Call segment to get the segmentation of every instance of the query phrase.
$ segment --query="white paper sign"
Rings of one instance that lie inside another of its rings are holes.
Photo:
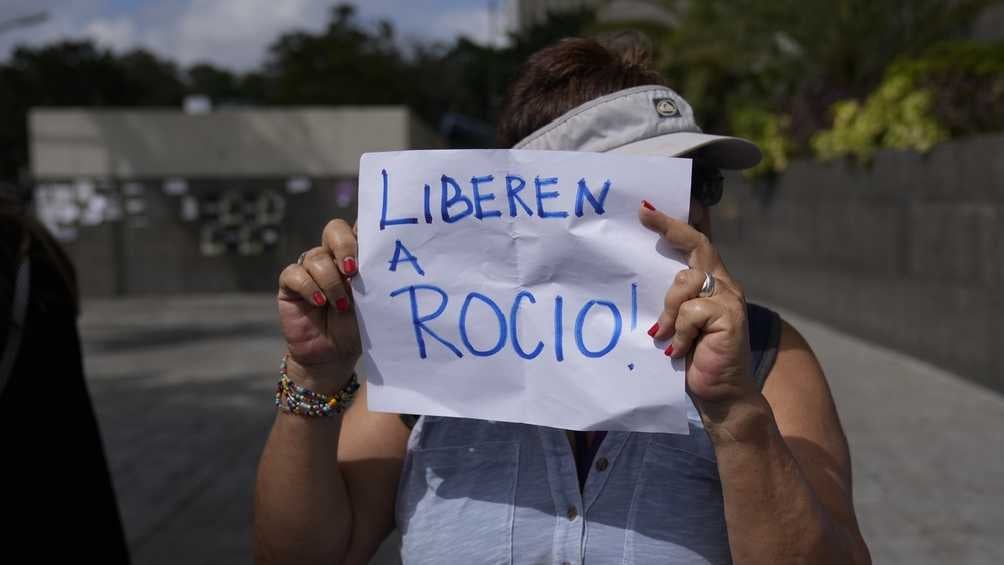
[[[662,310],[664,297],[677,271],[686,267],[680,255],[638,221],[642,198],[669,215],[685,220],[689,209],[691,160],[574,152],[506,150],[449,150],[368,153],[360,161],[358,229],[359,273],[351,282],[364,348],[361,370],[368,382],[369,409],[377,411],[463,417],[533,424],[573,430],[617,430],[688,433],[682,361],[672,361],[646,333]]]

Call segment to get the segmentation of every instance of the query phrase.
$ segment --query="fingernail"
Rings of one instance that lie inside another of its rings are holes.
[[[659,323],[654,323],[651,327],[647,332],[650,337],[654,337],[654,335],[658,332],[659,328]]]
[[[674,350],[672,344],[670,344],[665,350],[664,352],[666,356],[671,356]]]
[[[649,202],[646,200],[642,200],[642,205],[649,210],[654,211],[656,210],[654,206]]]
[[[349,304],[347,298],[343,297],[340,297],[336,300],[335,305],[336,309],[340,312],[344,312],[348,310]]]
[[[356,261],[351,257],[347,257],[343,259],[342,265],[344,273],[347,275],[353,275],[356,271]]]
[[[325,296],[319,291],[315,291],[312,296],[314,302],[317,306],[321,306],[325,304]]]

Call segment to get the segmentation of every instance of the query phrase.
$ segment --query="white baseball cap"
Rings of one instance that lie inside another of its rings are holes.
[[[626,89],[592,100],[574,108],[517,143],[512,149],[590,151],[659,156],[681,156],[695,158],[721,169],[745,169],[757,165],[762,157],[760,149],[750,141],[736,137],[705,134],[696,124],[691,106],[679,94],[665,86],[651,85]]]

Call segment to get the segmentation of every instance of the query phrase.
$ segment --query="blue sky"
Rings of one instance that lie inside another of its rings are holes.
[[[50,18],[45,24],[0,34],[0,60],[6,59],[14,45],[21,43],[38,44],[61,38],[89,37],[110,48],[120,51],[141,45],[185,64],[206,61],[243,70],[254,67],[261,62],[268,44],[284,31],[294,28],[316,30],[324,26],[333,0],[0,0],[0,21],[42,10],[49,12]],[[355,3],[362,21],[373,23],[384,17],[392,22],[404,41],[416,39],[450,40],[462,33],[484,43],[501,41],[502,32],[509,21],[513,3],[509,0],[359,0]]]

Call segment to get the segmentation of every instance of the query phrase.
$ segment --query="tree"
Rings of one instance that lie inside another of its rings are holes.
[[[332,17],[326,29],[318,34],[301,31],[290,32],[283,35],[270,47],[264,73],[267,84],[266,97],[270,104],[394,104],[406,101],[411,90],[405,71],[406,65],[396,44],[393,28],[389,22],[381,21],[373,31],[365,29],[355,18],[355,9],[349,5],[338,5],[332,9]]]
[[[367,26],[357,20],[354,8],[340,4],[332,9],[331,20],[326,29],[318,33],[295,31],[284,34],[273,43],[261,77],[262,99],[269,104],[397,104],[410,106],[422,119],[435,126],[463,122],[463,132],[456,137],[451,127],[445,131],[453,145],[483,147],[494,143],[493,126],[507,86],[529,54],[563,37],[579,34],[594,21],[591,11],[576,11],[554,14],[546,21],[510,38],[510,44],[505,47],[484,46],[471,38],[461,37],[451,44],[417,43],[407,48],[402,46],[390,22],[380,21],[374,26]]]
[[[21,47],[16,49],[7,63],[0,65],[0,180],[15,181],[25,173],[28,161],[27,138],[27,112],[31,106],[98,106],[179,105],[185,91],[174,64],[143,50],[134,50],[119,57],[86,41],[63,41],[40,47]]]
[[[502,104],[505,89],[529,54],[562,37],[580,34],[594,22],[591,11],[554,13],[548,20],[510,38],[508,47],[486,46],[464,36],[449,44],[420,42],[405,47],[387,20],[371,25],[360,22],[352,5],[339,5],[332,8],[329,24],[319,33],[295,30],[282,34],[269,48],[267,59],[261,68],[242,75],[204,62],[182,71],[176,64],[142,49],[118,55],[89,41],[64,41],[40,47],[18,47],[8,62],[0,64],[0,179],[15,180],[26,171],[28,161],[27,112],[33,106],[83,106],[88,107],[179,106],[187,93],[207,94],[218,104],[302,105],[307,104],[340,105],[407,105],[432,126],[441,126],[455,146],[488,146],[494,143],[493,125]]]
[[[680,25],[663,39],[665,69],[694,101],[702,117],[716,129],[728,129],[728,111],[738,105],[757,105],[774,110],[790,110],[792,132],[797,142],[804,143],[813,132],[829,123],[829,107],[840,98],[863,96],[879,83],[887,66],[897,57],[917,55],[938,42],[963,35],[984,8],[1001,0],[777,0],[768,3],[756,0],[691,0],[685,4]]]

